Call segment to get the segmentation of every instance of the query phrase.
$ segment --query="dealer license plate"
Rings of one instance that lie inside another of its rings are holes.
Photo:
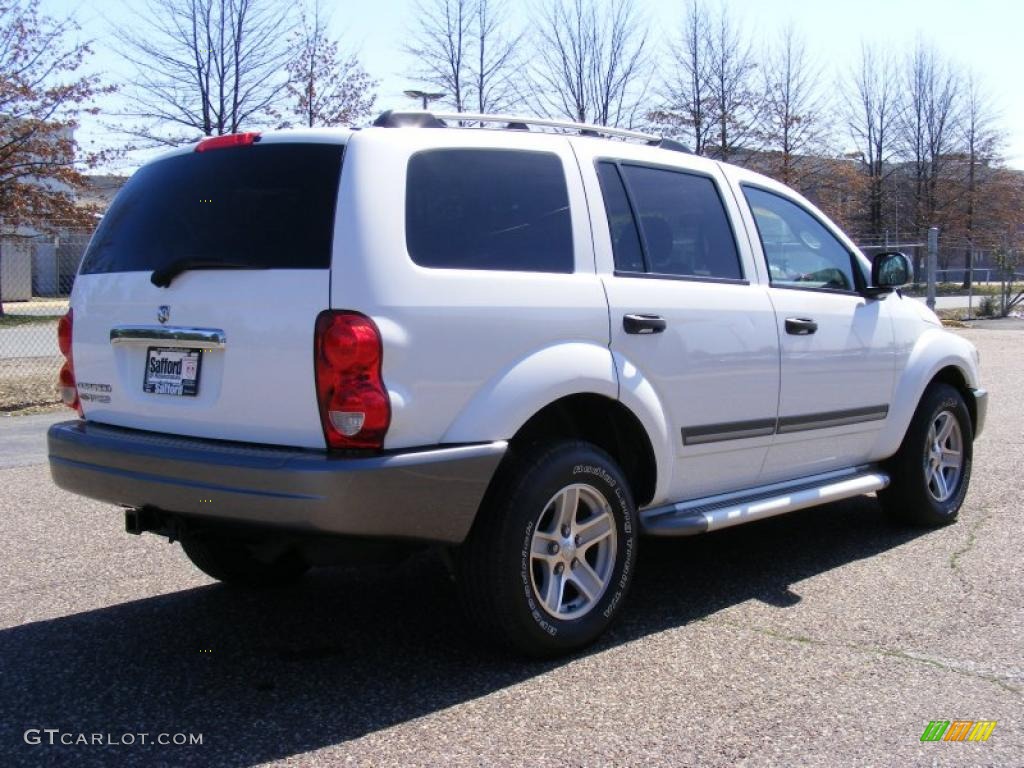
[[[143,386],[144,392],[158,394],[185,396],[197,396],[201,365],[202,349],[164,348],[149,347],[147,351],[147,356]]]

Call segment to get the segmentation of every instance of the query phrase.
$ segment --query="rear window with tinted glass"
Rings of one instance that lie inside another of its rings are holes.
[[[100,223],[83,261],[82,274],[157,270],[181,259],[263,268],[296,269],[325,268],[330,266],[334,216],[343,148],[336,144],[268,144],[177,155],[143,167],[127,182]]]
[[[550,153],[510,150],[440,149],[417,153],[409,160],[406,197],[406,244],[413,262],[424,267],[569,273],[574,266],[570,211],[565,177],[560,157]]]

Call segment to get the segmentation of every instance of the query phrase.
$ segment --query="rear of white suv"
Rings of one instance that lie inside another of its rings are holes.
[[[78,406],[85,419],[56,425],[49,434],[52,475],[61,487],[126,507],[129,531],[154,530],[182,540],[191,558],[217,578],[255,583],[276,582],[305,570],[293,553],[300,535],[367,536],[450,543],[463,540],[506,445],[501,441],[443,446],[406,441],[401,451],[386,445],[396,394],[388,395],[383,379],[384,341],[364,298],[348,293],[354,303],[339,309],[332,305],[332,261],[360,235],[345,229],[348,211],[359,204],[356,194],[338,201],[348,131],[237,135],[207,140],[147,164],[132,177],[103,219],[84,258],[64,327],[69,364],[62,377],[69,404]]]
[[[145,166],[132,177],[102,221],[85,256],[72,296],[75,375],[86,417],[91,421],[160,433],[322,449],[324,440],[315,398],[307,396],[315,388],[310,345],[295,340],[309,338],[319,313],[329,306],[331,249],[343,143],[285,143],[262,140],[251,145],[227,146],[202,144]]]

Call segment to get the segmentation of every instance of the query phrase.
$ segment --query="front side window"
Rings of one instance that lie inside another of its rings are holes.
[[[852,291],[856,289],[850,252],[821,222],[796,203],[778,195],[757,188],[744,186],[743,190],[754,217],[766,259],[772,285],[777,287]]]
[[[553,153],[483,149],[437,149],[416,153],[409,161],[406,194],[406,237],[409,254],[417,265],[434,268],[573,273],[574,263],[571,221],[566,180],[561,159]]]
[[[624,209],[610,170],[599,168],[616,258],[616,269],[627,272],[636,271],[632,231],[627,221],[640,231],[646,272],[655,275],[736,280],[743,279],[739,256],[728,217],[713,180],[704,176],[672,170],[623,163],[618,166],[631,207]]]

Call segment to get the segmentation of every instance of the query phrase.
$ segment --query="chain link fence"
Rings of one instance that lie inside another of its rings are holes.
[[[44,406],[58,402],[57,377],[63,359],[58,350],[56,337],[57,319],[67,311],[69,297],[78,267],[92,231],[54,226],[47,228],[48,234],[25,231],[0,235],[0,294],[3,310],[0,320],[0,414],[35,406]],[[940,239],[940,294],[964,293],[965,261],[971,250],[967,243]],[[1006,269],[994,260],[992,248],[975,248],[973,277],[975,297],[979,302],[988,295],[997,296]],[[884,243],[862,237],[859,241],[868,255],[882,250],[904,250],[915,262],[917,280],[910,293],[922,293],[924,244],[912,240]],[[1020,289],[1024,275],[1011,276],[1011,299]]]
[[[58,401],[57,376],[63,360],[57,345],[57,320],[68,310],[68,300],[78,267],[91,235],[90,231],[76,229],[56,228],[54,232],[41,234],[29,230],[0,234],[0,296],[3,312],[0,316],[0,413],[36,406],[45,406]]]

